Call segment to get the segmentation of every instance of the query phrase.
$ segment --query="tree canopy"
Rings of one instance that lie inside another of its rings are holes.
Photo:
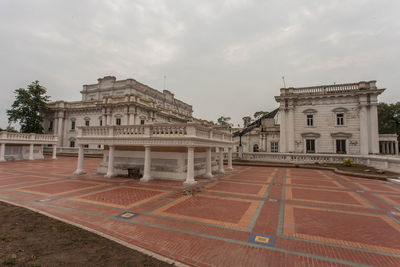
[[[230,123],[231,117],[227,117],[221,116],[222,117],[218,118],[217,123],[219,125],[228,127],[232,127],[233,125],[234,124]]]
[[[243,122],[244,128],[248,126],[252,121],[252,118],[250,116],[246,116],[242,118]]]
[[[24,133],[43,133],[43,129],[42,125],[43,119],[43,115],[48,111],[47,102],[49,101],[49,97],[46,94],[46,89],[39,85],[39,81],[35,81],[28,85],[28,89],[20,88],[15,91],[15,100],[10,109],[7,110],[8,119],[9,123],[16,123],[16,122],[20,124],[20,131]]]
[[[270,112],[264,111],[258,111],[254,113],[254,119],[256,120],[263,116],[268,114]]]
[[[379,129],[379,133],[382,134],[396,134],[400,135],[400,102],[393,104],[379,103],[378,106],[378,113]]]

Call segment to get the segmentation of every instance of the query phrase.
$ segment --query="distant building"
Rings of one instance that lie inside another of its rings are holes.
[[[352,154],[378,154],[382,148],[379,143],[377,103],[377,97],[386,89],[377,89],[376,81],[362,82],[357,83],[328,85],[299,88],[280,88],[280,95],[274,98],[281,106],[276,110],[254,122],[240,132],[235,133],[235,145],[239,146],[241,140],[242,152],[257,152],[307,153]],[[395,151],[394,147],[391,151]]]
[[[77,126],[99,126],[122,125],[135,125],[165,122],[178,123],[191,121],[206,124],[210,124],[206,121],[198,120],[192,117],[193,110],[191,105],[175,98],[174,94],[167,90],[161,92],[139,82],[133,79],[129,79],[117,81],[113,75],[98,79],[98,83],[89,85],[83,85],[82,96],[82,100],[73,102],[59,101],[53,102],[49,104],[50,112],[44,121],[45,133],[52,133],[58,136],[58,147],[76,147]],[[88,145],[89,148],[96,148],[101,145]]]

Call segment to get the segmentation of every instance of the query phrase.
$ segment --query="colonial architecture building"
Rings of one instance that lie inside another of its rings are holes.
[[[377,104],[377,97],[386,89],[377,89],[376,81],[362,82],[357,83],[328,85],[299,88],[280,88],[280,95],[275,97],[279,105],[278,109],[254,122],[241,131],[235,134],[235,143],[242,152],[254,152],[258,151],[265,152],[299,153],[358,154],[364,155],[371,154],[378,154],[383,151],[399,152],[394,147],[396,138],[392,137],[390,144],[383,147],[379,142]]]
[[[164,122],[179,123],[191,121],[207,125],[210,123],[192,117],[192,106],[182,101],[175,98],[174,94],[167,90],[161,92],[139,82],[133,79],[129,79],[117,81],[115,77],[109,76],[98,79],[98,83],[89,85],[83,85],[82,96],[82,100],[73,102],[59,101],[53,102],[49,104],[50,112],[44,121],[45,132],[58,135],[58,147],[76,147],[77,126],[101,126],[124,125],[139,125]],[[93,148],[102,147],[99,145],[87,144],[86,147]]]

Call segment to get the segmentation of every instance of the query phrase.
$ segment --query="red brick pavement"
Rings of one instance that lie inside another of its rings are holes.
[[[72,174],[76,166],[76,158],[60,158],[54,161],[49,159],[38,161],[0,163],[0,199],[39,210],[68,221],[73,222],[188,265],[203,266],[341,266],[357,265],[400,266],[400,187],[387,182],[340,175],[327,171],[293,168],[255,167],[237,166],[233,172],[215,176],[216,180],[199,179],[195,195],[184,195],[182,182],[156,180],[146,183],[122,177],[109,179],[96,174],[96,169],[100,159],[85,159],[86,175],[76,176]]]

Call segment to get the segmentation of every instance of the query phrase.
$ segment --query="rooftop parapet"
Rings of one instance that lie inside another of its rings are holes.
[[[284,88],[280,88],[280,95],[283,96],[297,94],[334,94],[348,92],[366,90],[377,90],[376,81],[371,81],[367,82],[365,81],[361,81],[357,83],[339,84],[327,85],[308,87],[292,88],[294,87]]]
[[[46,134],[25,133],[11,132],[2,131],[1,133],[0,131],[0,143],[25,143],[50,144],[57,143],[58,138],[57,137],[57,136]]]

